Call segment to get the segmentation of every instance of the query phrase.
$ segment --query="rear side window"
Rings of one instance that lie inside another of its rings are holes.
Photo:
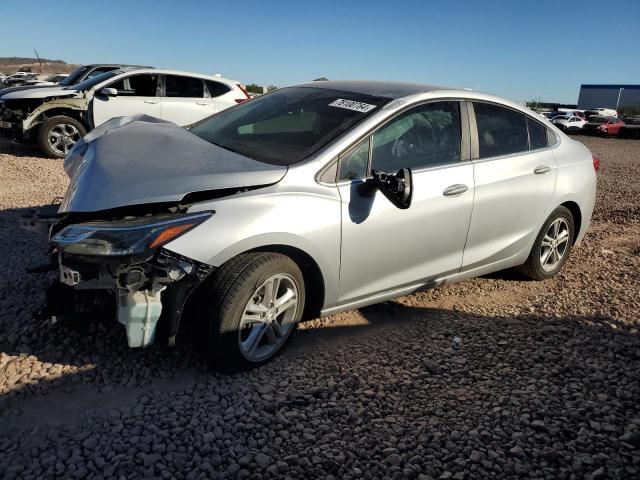
[[[203,98],[203,84],[202,79],[190,77],[173,75],[166,75],[166,83],[165,87],[166,91],[166,97],[200,98]]]
[[[524,114],[513,110],[495,105],[483,103],[474,103],[474,107],[478,133],[479,153],[479,158],[486,158],[528,151],[529,147],[527,127]]]
[[[210,97],[213,98],[220,96],[230,91],[230,87],[222,83],[209,80],[204,80],[209,93]]]
[[[547,138],[546,128],[542,125],[534,120],[527,117],[526,121],[529,135],[530,149],[533,150],[542,148],[546,148],[548,143]],[[574,117],[569,121],[574,121],[578,119]]]

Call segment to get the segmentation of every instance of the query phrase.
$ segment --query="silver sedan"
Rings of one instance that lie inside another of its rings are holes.
[[[109,311],[125,326],[130,347],[175,343],[180,325],[190,322],[214,367],[230,371],[258,366],[280,353],[300,320],[351,309],[515,266],[532,279],[542,280],[557,274],[585,233],[593,210],[599,161],[581,144],[569,138],[549,122],[515,102],[476,92],[414,84],[379,82],[320,81],[282,89],[224,111],[186,129],[149,117],[117,118],[101,126],[79,142],[64,163],[72,184],[51,220],[51,241],[61,279],[51,290],[48,312],[60,318],[93,308]]]

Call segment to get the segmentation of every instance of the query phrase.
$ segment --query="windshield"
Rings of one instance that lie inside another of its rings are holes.
[[[85,91],[106,80],[116,75],[123,73],[123,70],[113,70],[90,78],[70,87],[75,90],[81,91]]]
[[[608,119],[605,117],[591,117],[590,120],[591,123],[602,124],[606,123]]]
[[[83,66],[78,68],[68,75],[64,80],[60,82],[60,85],[65,86],[70,86],[76,84],[83,74],[87,71],[89,67]]]
[[[324,146],[388,102],[387,98],[321,88],[303,87],[292,87],[278,90],[270,94],[262,96],[203,120],[191,128],[191,132],[216,145],[262,162],[278,165],[291,165],[301,161]]]

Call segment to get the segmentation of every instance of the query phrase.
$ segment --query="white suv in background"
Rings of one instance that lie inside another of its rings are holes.
[[[558,116],[553,119],[552,123],[566,133],[576,133],[581,132],[583,128],[587,121],[577,116]]]
[[[36,141],[47,156],[62,158],[90,130],[115,117],[143,114],[173,122],[181,126],[188,126],[229,107],[251,99],[244,88],[238,81],[215,76],[150,68],[130,67],[107,72],[72,86],[31,89],[6,93],[0,97],[0,132],[18,141]]]
[[[92,126],[95,127],[114,117],[141,113],[173,122],[181,126],[190,125],[229,107],[250,99],[240,82],[224,78],[176,71],[152,69],[148,68],[118,74],[95,85],[92,90],[94,94],[92,113]]]

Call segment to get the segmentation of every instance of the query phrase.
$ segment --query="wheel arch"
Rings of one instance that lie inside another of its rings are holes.
[[[290,245],[280,244],[272,244],[258,247],[242,253],[261,252],[273,252],[282,254],[292,259],[298,266],[302,272],[305,284],[305,293],[306,301],[302,319],[305,320],[315,318],[319,316],[325,301],[325,281],[320,267],[313,257],[301,249]]]
[[[68,99],[59,99],[50,101],[44,103],[34,110],[23,122],[23,129],[26,131],[42,123],[53,116],[66,115],[71,117],[81,122],[87,131],[91,130],[87,122],[82,116],[82,112],[85,112],[87,107],[85,99],[70,98]]]
[[[573,240],[573,244],[575,244],[582,226],[582,214],[579,206],[576,202],[572,201],[567,201],[559,205],[568,209],[571,213],[573,217],[574,223],[574,230],[575,232]]]
[[[81,123],[85,128],[88,133],[91,130],[86,120],[81,116],[81,111],[62,107],[57,107],[46,111],[41,114],[40,118],[43,122],[53,117],[62,115],[67,116],[73,118]]]

